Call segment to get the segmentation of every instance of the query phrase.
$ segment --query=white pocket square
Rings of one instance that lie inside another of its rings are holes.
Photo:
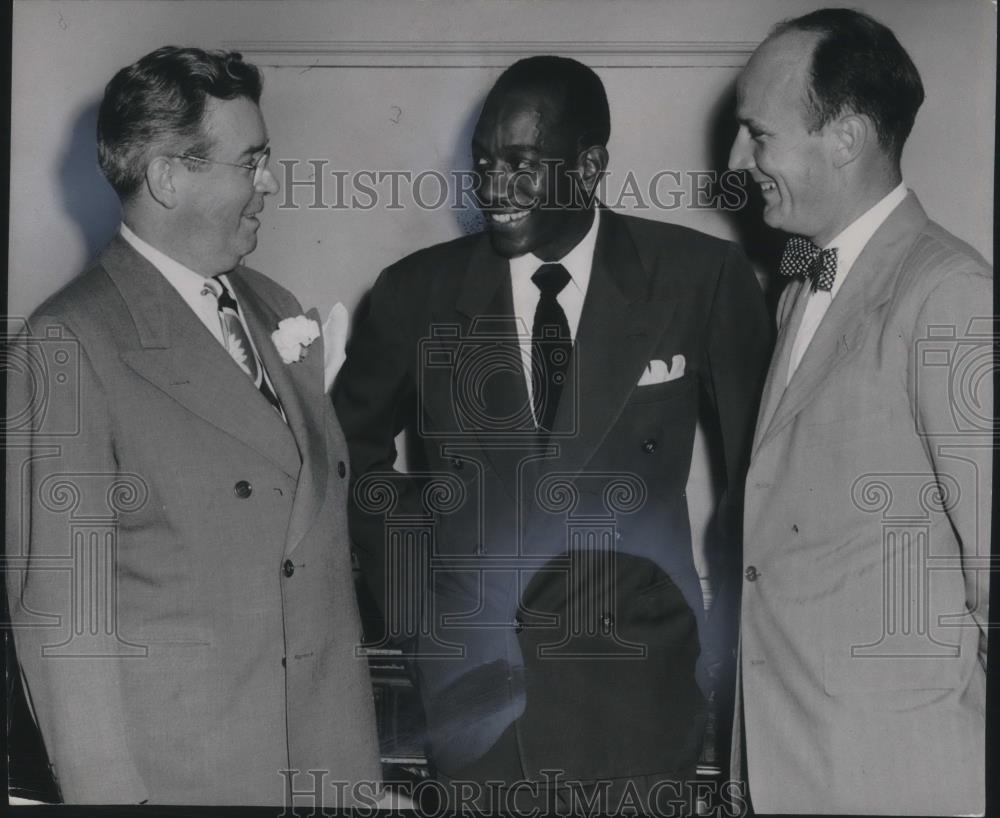
[[[324,391],[329,392],[337,374],[346,357],[346,345],[349,323],[349,316],[345,306],[337,301],[323,325],[324,357]]]
[[[682,354],[673,355],[672,361],[669,368],[665,361],[658,359],[651,360],[644,371],[637,384],[639,387],[652,385],[666,382],[680,378],[684,375],[685,367],[685,359]]]

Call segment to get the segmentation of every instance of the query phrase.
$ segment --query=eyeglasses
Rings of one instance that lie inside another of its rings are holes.
[[[218,160],[213,160],[189,154],[179,154],[175,157],[203,163],[223,165],[242,169],[247,171],[248,175],[252,175],[253,184],[257,185],[260,181],[263,174],[267,169],[271,150],[269,145],[263,151],[252,163],[231,163]]]

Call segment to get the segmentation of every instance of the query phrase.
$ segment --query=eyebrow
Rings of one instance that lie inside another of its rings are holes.
[[[521,144],[503,145],[503,152],[510,153],[514,152],[531,153],[541,153],[540,149],[537,145]],[[472,146],[473,151],[484,153],[489,151],[481,142],[473,141]]]
[[[265,139],[265,141],[248,147],[241,152],[240,157],[246,156],[248,157],[261,152],[266,148],[269,143],[269,139]]]

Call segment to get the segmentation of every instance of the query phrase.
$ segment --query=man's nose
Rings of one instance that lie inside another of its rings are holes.
[[[754,166],[753,154],[750,144],[749,134],[746,126],[740,126],[730,151],[728,163],[729,170],[740,170],[744,171],[752,169]]]
[[[477,169],[477,179],[476,194],[481,203],[488,205],[499,204],[505,200],[508,182],[507,175],[502,168],[497,165],[492,165],[488,167],[481,167]]]
[[[265,195],[272,195],[278,193],[280,189],[280,184],[270,167],[266,167],[259,173],[255,186],[257,190]]]

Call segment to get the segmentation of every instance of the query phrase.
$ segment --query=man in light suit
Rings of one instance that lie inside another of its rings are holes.
[[[63,799],[70,803],[286,804],[300,791],[308,804],[351,804],[351,783],[379,781],[371,686],[365,661],[356,654],[360,633],[346,533],[347,448],[324,388],[323,342],[291,293],[239,262],[256,247],[260,211],[278,186],[268,167],[268,137],[259,107],[261,76],[237,54],[165,46],[118,72],[106,88],[98,119],[99,163],[123,203],[123,225],[93,266],[40,307],[6,353],[9,382],[6,579],[17,653],[27,692]]]
[[[567,781],[608,812],[625,797],[649,803],[685,797],[702,745],[705,709],[696,666],[735,648],[720,613],[709,628],[692,550],[685,490],[699,410],[715,435],[725,489],[713,562],[717,583],[728,559],[738,572],[737,533],[732,526],[770,340],[762,294],[744,257],[734,245],[690,230],[594,207],[594,192],[608,162],[609,107],[597,74],[574,60],[545,56],[522,60],[502,73],[484,103],[472,141],[480,202],[489,231],[431,247],[398,261],[379,276],[352,342],[334,397],[358,481],[352,495],[352,532],[373,590],[386,611],[389,639],[410,639],[426,711],[430,760],[457,800],[492,780],[505,786],[475,802],[481,809],[573,807]],[[394,437],[404,427],[415,435],[410,475],[394,473]]]
[[[792,235],[781,269],[793,277],[779,301],[777,343],[764,390],[746,485],[740,674],[745,762],[753,808],[768,813],[982,814],[984,806],[984,701],[991,476],[992,271],[975,251],[932,221],[901,179],[900,156],[924,94],[918,71],[891,31],[864,13],[827,8],[780,24],[756,51],[737,82],[737,116],[740,126],[730,157],[730,167],[747,171],[762,190],[765,222]],[[738,728],[733,741],[735,768],[740,763]]]

